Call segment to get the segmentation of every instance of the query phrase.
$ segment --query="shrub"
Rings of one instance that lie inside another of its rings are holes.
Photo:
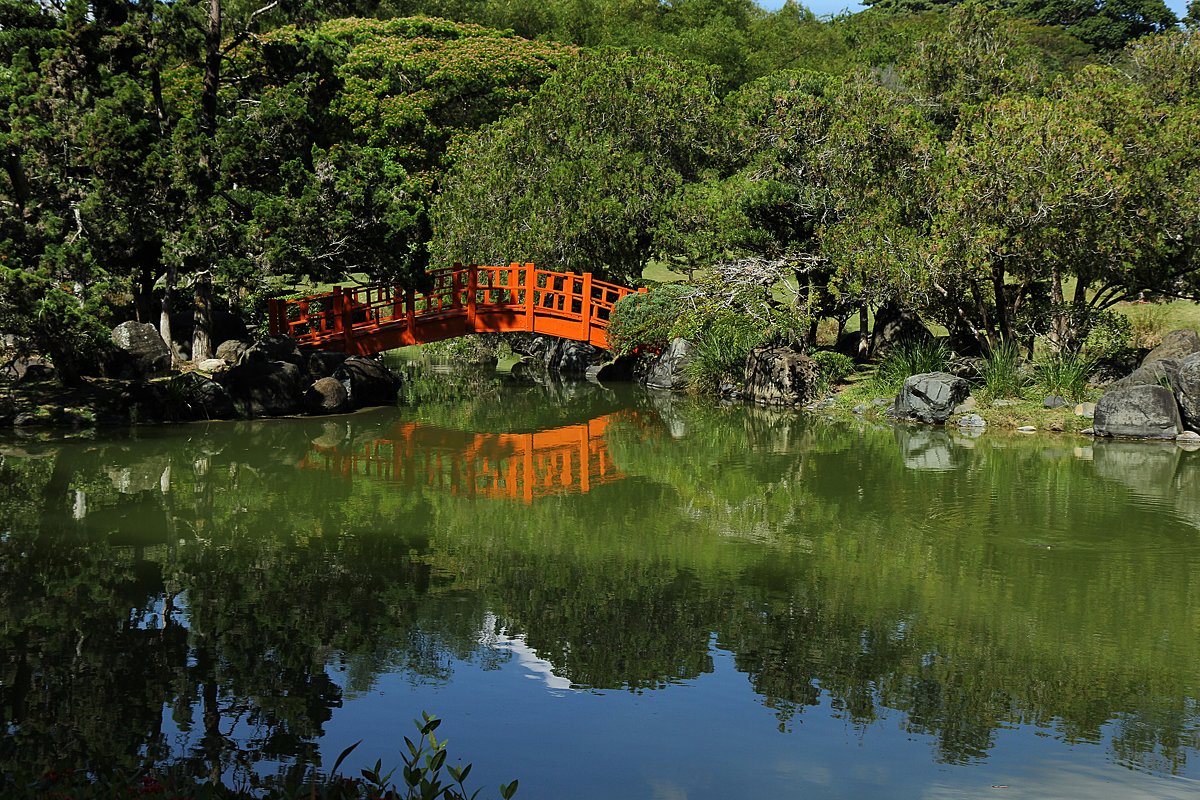
[[[854,362],[852,358],[841,353],[829,351],[817,351],[810,356],[817,363],[819,384],[818,389],[821,394],[825,393],[832,385],[843,382],[854,370]]]
[[[1129,317],[1110,311],[1101,311],[1093,316],[1090,329],[1083,348],[1092,360],[1098,361],[1113,357],[1130,346],[1133,335],[1133,325]]]
[[[1169,326],[1171,310],[1169,306],[1157,303],[1147,303],[1127,308],[1127,313],[1130,324],[1130,345],[1135,348],[1153,348],[1162,343],[1163,336]]]
[[[728,313],[710,319],[708,324],[692,333],[690,339],[694,347],[693,360],[688,364],[687,371],[693,387],[701,391],[717,390],[723,381],[739,382],[743,379],[746,359],[752,349],[764,341],[768,334],[749,319],[733,313]]]
[[[619,355],[626,355],[638,349],[663,350],[672,338],[672,331],[683,308],[682,297],[692,291],[689,287],[679,284],[663,284],[646,293],[635,293],[626,296],[616,303],[611,313],[607,332],[610,348]]]
[[[980,367],[980,378],[986,392],[993,398],[1018,397],[1029,381],[1018,346],[1012,343],[1003,343],[992,350],[984,359]]]
[[[1048,356],[1039,362],[1036,367],[1036,379],[1039,389],[1048,394],[1058,395],[1073,400],[1082,399],[1086,392],[1089,377],[1096,367],[1094,359],[1080,355],[1061,353]]]

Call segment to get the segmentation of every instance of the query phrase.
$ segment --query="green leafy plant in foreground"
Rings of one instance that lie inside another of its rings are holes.
[[[442,722],[437,717],[423,712],[421,719],[413,721],[419,733],[415,741],[405,736],[406,752],[402,753],[403,766],[399,781],[394,780],[396,769],[384,773],[381,761],[360,771],[360,778],[338,776],[341,766],[359,745],[361,740],[348,747],[339,755],[328,776],[314,775],[300,781],[274,782],[269,779],[253,790],[232,789],[221,784],[197,783],[187,771],[169,768],[165,771],[114,767],[101,776],[95,769],[81,769],[47,773],[35,782],[21,786],[9,782],[4,775],[0,775],[0,795],[6,798],[34,798],[56,800],[119,800],[142,796],[169,798],[173,800],[291,800],[296,797],[317,800],[478,800],[481,790],[468,792],[466,783],[473,765],[448,765],[447,739],[437,739],[435,732]],[[500,800],[510,800],[517,793],[518,781],[514,780],[498,787]]]

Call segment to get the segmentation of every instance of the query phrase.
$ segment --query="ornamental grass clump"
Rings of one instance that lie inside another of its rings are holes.
[[[872,392],[882,395],[895,394],[900,391],[906,379],[912,375],[946,371],[949,364],[951,353],[944,343],[938,340],[912,341],[899,346],[888,352],[879,363],[874,377],[871,382]]]
[[[995,347],[983,360],[980,366],[980,379],[984,390],[991,398],[1009,398],[1020,397],[1029,380],[1024,361],[1016,344],[1007,342]]]
[[[1036,383],[1040,390],[1049,395],[1057,395],[1067,399],[1076,400],[1083,399],[1087,391],[1089,377],[1097,366],[1092,359],[1079,354],[1060,353],[1050,355],[1040,360],[1036,366]]]

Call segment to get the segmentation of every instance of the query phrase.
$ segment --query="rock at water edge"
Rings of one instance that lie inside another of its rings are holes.
[[[1117,437],[1155,439],[1173,439],[1183,431],[1183,422],[1172,391],[1162,386],[1138,385],[1111,390],[1101,397],[1095,410],[1094,429],[1097,435]]]

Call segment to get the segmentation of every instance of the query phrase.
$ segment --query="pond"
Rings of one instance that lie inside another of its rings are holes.
[[[416,376],[412,404],[339,417],[163,427],[65,440],[8,439],[0,446],[0,775],[20,781],[56,766],[149,761],[244,787],[257,777],[330,766],[341,750],[361,739],[347,766],[395,765],[421,711],[441,716],[452,758],[474,763],[470,784],[486,789],[519,777],[519,798],[1133,798],[1195,797],[1200,787],[1200,455],[1175,446],[991,433],[973,439],[943,430],[883,427],[580,383],[525,383],[494,375]]]

